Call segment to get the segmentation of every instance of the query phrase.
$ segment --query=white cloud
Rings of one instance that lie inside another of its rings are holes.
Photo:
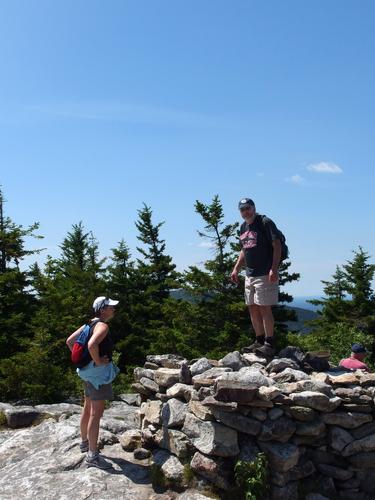
[[[297,185],[301,185],[305,183],[305,179],[301,176],[299,174],[295,174],[290,177],[286,178],[286,181]]]
[[[327,162],[319,162],[319,163],[308,165],[307,170],[319,173],[340,174],[344,171],[337,165],[333,163]]]

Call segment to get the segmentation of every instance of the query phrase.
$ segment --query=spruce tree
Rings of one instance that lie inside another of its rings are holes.
[[[5,215],[4,206],[5,200],[0,189],[0,359],[10,356],[17,351],[24,348],[24,342],[30,335],[30,321],[36,305],[36,300],[30,289],[30,273],[26,270],[21,270],[20,266],[25,257],[39,253],[42,250],[27,250],[25,241],[27,237],[43,238],[36,233],[40,224],[35,223],[26,228],[13,222],[11,218]]]

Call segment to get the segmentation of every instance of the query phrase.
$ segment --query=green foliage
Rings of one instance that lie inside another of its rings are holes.
[[[166,488],[167,484],[166,483],[165,476],[162,471],[160,466],[154,463],[150,465],[150,469],[151,481],[153,488],[162,488],[162,489]]]
[[[364,333],[353,327],[345,323],[334,323],[329,328],[316,330],[310,334],[306,335],[300,335],[293,333],[288,333],[288,344],[300,347],[303,351],[312,351],[329,350],[331,354],[330,359],[334,364],[338,364],[340,360],[349,356],[351,351],[351,344],[356,342],[363,344],[370,352],[373,344],[373,337]],[[375,366],[370,360],[369,365]]]
[[[253,462],[244,461],[238,461],[235,466],[235,479],[244,500],[260,500],[266,498],[269,489],[268,482],[268,463],[266,457],[263,453],[259,453]]]

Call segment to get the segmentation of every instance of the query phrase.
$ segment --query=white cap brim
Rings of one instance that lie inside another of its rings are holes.
[[[119,301],[117,300],[108,299],[108,303],[107,301],[106,305],[111,306],[115,306],[119,304]]]

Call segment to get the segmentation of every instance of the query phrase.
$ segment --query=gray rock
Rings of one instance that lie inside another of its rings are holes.
[[[162,405],[161,401],[156,400],[154,401],[149,401],[141,405],[141,409],[143,410],[144,414],[143,424],[143,428],[149,424],[153,424],[159,426],[161,423],[161,413]]]
[[[159,387],[157,383],[150,379],[145,377],[143,377],[140,379],[140,383],[149,391],[155,393],[159,392]]]
[[[320,437],[324,435],[326,431],[326,427],[324,423],[319,419],[316,420],[312,422],[306,422],[300,423],[297,425],[296,434],[300,436]]]
[[[138,460],[142,460],[146,459],[151,456],[151,452],[149,450],[142,448],[136,448],[134,451],[134,458]]]
[[[272,470],[279,472],[286,472],[296,465],[298,462],[300,452],[297,446],[293,444],[289,443],[284,444],[280,443],[276,443],[260,442],[259,445],[260,449],[265,453],[269,461]]]
[[[284,413],[284,411],[280,408],[271,408],[268,413],[268,417],[269,417],[271,421],[280,418]]]
[[[168,485],[177,486],[182,486],[184,482],[184,468],[178,458],[164,450],[157,450],[153,455],[153,459],[154,463],[158,465],[164,475]]]
[[[299,369],[299,365],[294,361],[288,358],[275,358],[266,366],[266,370],[270,373],[278,373],[283,371],[287,368],[291,368],[297,370]]]
[[[264,401],[271,401],[281,394],[281,390],[274,386],[267,387],[266,385],[265,387],[261,386],[258,390],[258,398]]]
[[[206,420],[211,421],[215,420],[215,418],[210,408],[201,404],[199,401],[190,401],[188,405],[188,410],[192,413],[197,417],[202,420]]]
[[[215,397],[209,396],[208,396],[200,403],[204,406],[208,406],[211,409],[224,410],[222,411],[232,412],[237,410],[238,406],[236,402],[229,402],[219,401],[214,398]]]
[[[146,377],[147,378],[153,380],[154,380],[154,370],[138,367],[137,366],[134,370],[134,379],[136,382],[140,382],[142,378]]]
[[[236,372],[224,373],[218,380],[234,381],[238,382],[242,382],[247,384],[251,384],[258,387],[265,386],[269,386],[273,385],[273,381],[269,378],[264,375],[258,370],[251,367],[245,367]]]
[[[271,440],[280,442],[285,443],[289,440],[296,430],[296,426],[295,422],[290,419],[286,417],[281,417],[276,420],[272,420],[268,419],[264,422],[260,433],[258,437],[258,441],[271,441]]]
[[[214,367],[200,374],[193,377],[193,383],[200,380],[214,380],[226,373],[232,371],[232,369],[228,367]]]
[[[362,439],[353,441],[350,443],[343,449],[342,454],[344,456],[348,456],[364,452],[371,452],[375,451],[375,433]]]
[[[146,361],[144,364],[144,368],[148,369],[155,370],[159,368],[159,365],[158,364]]]
[[[342,427],[348,429],[353,429],[373,420],[372,416],[367,414],[357,413],[347,413],[338,411],[338,412],[327,413],[321,416],[324,422],[330,425],[334,425]]]
[[[52,417],[56,419],[63,415],[67,417],[76,414],[80,414],[82,411],[82,406],[77,404],[65,403],[61,403],[57,404],[46,404],[36,405],[35,408],[41,415],[44,418]]]
[[[241,413],[245,414],[247,416],[251,416],[255,418],[260,421],[265,421],[267,417],[267,413],[263,410],[258,408],[251,408],[245,407],[246,409],[246,413],[244,413],[244,409],[241,407],[240,409]],[[273,418],[270,417],[272,421]],[[280,411],[283,413],[281,409]],[[270,413],[272,410],[271,408]]]
[[[239,460],[251,462],[255,460],[257,456],[260,452],[259,448],[256,445],[251,437],[247,435],[240,435],[239,442],[240,449],[240,453],[238,457]]]
[[[127,394],[121,394],[117,397],[121,400],[129,405],[136,406],[140,406],[141,403],[139,394],[129,393]]]
[[[218,379],[215,384],[215,391],[214,395],[215,399],[219,401],[230,402],[235,402],[239,404],[245,404],[254,400],[257,395],[258,391],[257,385],[244,382],[240,381],[234,381],[223,379]]]
[[[238,351],[234,351],[234,352],[229,353],[223,358],[219,361],[220,365],[226,367],[230,367],[233,371],[237,371],[241,369],[245,364],[242,358],[240,353]]]
[[[41,418],[42,414],[37,410],[33,407],[14,407],[11,409],[7,409],[3,411],[7,422],[7,426],[14,429],[16,428],[27,427],[34,423],[36,421]]]
[[[201,358],[190,366],[190,370],[191,374],[193,377],[202,373],[214,367],[212,365],[207,358],[203,357],[204,358]]]
[[[287,368],[273,376],[273,380],[276,382],[282,383],[289,382],[287,383],[294,382],[310,379],[309,378],[309,376],[305,373],[303,371],[297,370],[291,368]]]
[[[179,382],[180,373],[180,369],[164,368],[160,368],[154,372],[155,374],[155,381],[159,386],[164,387],[169,387],[173,385],[178,382]]]
[[[192,375],[187,361],[185,361],[181,364],[179,378],[179,382],[185,384],[191,384],[192,382]]]
[[[135,450],[135,449],[140,447],[141,443],[142,434],[140,430],[133,429],[131,430],[126,431],[119,437],[119,441],[121,445],[124,450],[130,452]]]
[[[162,414],[162,422],[164,426],[171,428],[178,427],[182,427],[184,422],[187,408],[187,404],[182,402],[178,399],[173,398],[163,405]]]
[[[158,432],[158,446],[165,449],[169,451],[175,455],[179,458],[183,459],[189,456],[193,448],[193,446],[189,438],[182,432],[178,430],[170,429],[164,429],[159,431]]]
[[[353,430],[352,430],[351,434],[352,434],[354,439],[360,439],[364,437],[375,433],[375,423],[373,420],[372,422],[366,423],[357,428]]]
[[[133,390],[141,395],[145,396],[149,396],[153,393],[151,391],[138,382],[139,383],[133,383],[132,382],[131,387]]]
[[[216,455],[226,457],[238,455],[239,451],[237,433],[234,429],[229,428],[221,424],[214,422],[206,422],[202,421],[191,414],[187,413],[184,424],[183,431],[190,439],[195,447],[204,454]]]
[[[288,358],[294,361],[299,365],[302,366],[302,364],[305,358],[305,354],[302,352],[300,348],[293,346],[288,346],[280,351],[279,354],[279,358]]]
[[[188,403],[192,397],[194,392],[195,392],[192,386],[187,384],[177,383],[176,384],[168,388],[166,392],[167,396],[173,398],[182,398],[186,400]]]
[[[332,449],[338,452],[342,452],[345,447],[353,441],[353,436],[349,432],[345,430],[340,427],[332,426],[330,430],[329,439],[329,443]]]
[[[146,356],[146,360],[159,366],[164,368],[179,369],[181,365],[186,359],[181,356],[173,354],[164,354],[162,355],[150,355]]]
[[[261,430],[262,426],[259,421],[249,417],[244,416],[238,413],[232,413],[224,411],[214,408],[211,409],[216,419],[225,425],[242,433],[251,435],[253,436],[258,435]]]
[[[340,468],[332,465],[322,464],[318,464],[317,469],[324,475],[332,478],[336,480],[342,480],[342,481],[350,479],[353,476],[353,472],[349,470]]]
[[[200,453],[196,451],[190,464],[192,470],[212,483],[219,488],[225,490],[229,489],[230,485],[229,477],[230,471],[226,462],[224,458],[218,457],[209,457]]]
[[[318,413],[314,410],[311,408],[309,408],[301,406],[291,406],[285,410],[288,415],[299,421],[305,422],[309,422],[313,421],[318,417]]]
[[[274,486],[272,486],[271,491],[271,500],[286,500],[284,499],[293,500],[298,500],[299,496],[298,495],[298,483],[296,482],[289,482],[289,483],[282,487]]]
[[[319,381],[307,379],[307,380],[298,381],[297,384],[297,391],[307,391],[320,392],[331,398],[336,396],[331,386],[325,383]]]
[[[330,398],[324,394],[318,392],[308,391],[304,391],[299,393],[294,393],[290,395],[290,398],[294,404],[300,406],[304,406],[315,409],[319,411],[326,412],[331,412],[341,404],[341,399],[336,397]]]
[[[263,366],[267,365],[267,361],[266,358],[261,357],[253,353],[246,353],[241,355],[245,363],[251,366],[255,364]]]

